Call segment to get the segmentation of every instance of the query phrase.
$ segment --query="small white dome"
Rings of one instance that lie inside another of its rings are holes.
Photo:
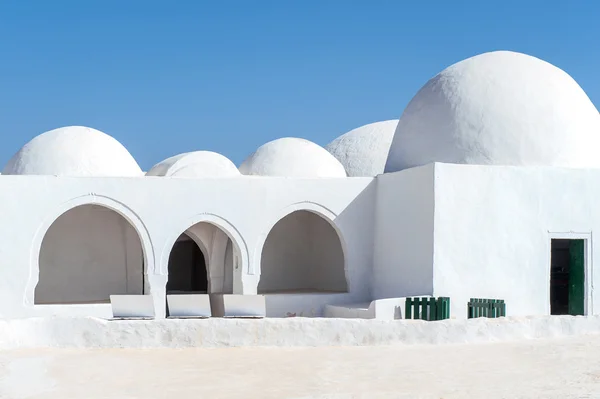
[[[91,128],[76,126],[70,126],[49,131],[34,138],[20,149],[9,161],[1,173],[7,175],[45,175],[68,176],[141,176],[142,172],[139,166],[127,150],[116,140],[107,134]]]
[[[355,177],[372,177],[384,173],[384,169],[398,120],[397,119],[371,123],[352,130],[340,136],[324,147],[340,161],[345,168],[348,176]]]
[[[582,88],[564,71],[542,60],[523,54],[505,51],[499,51],[479,55],[450,66],[425,84],[408,105],[399,121],[391,147],[385,170],[391,172],[434,162],[472,164],[600,168],[600,115]]]
[[[223,155],[209,151],[197,151],[177,155],[169,158],[153,166],[146,174],[148,176],[185,177],[196,178],[213,177],[230,177],[239,176],[240,173],[235,164]]]
[[[307,140],[298,138],[282,138],[266,143],[260,147],[242,163],[239,169],[242,174],[247,175],[293,177],[346,177],[346,173],[342,164],[326,150],[320,146]]]

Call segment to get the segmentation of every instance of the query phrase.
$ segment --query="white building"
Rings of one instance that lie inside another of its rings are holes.
[[[325,304],[353,304],[379,299],[421,295],[450,296],[453,317],[466,318],[466,304],[470,297],[505,299],[509,316],[569,312],[600,313],[600,295],[592,289],[597,285],[595,231],[600,231],[600,115],[580,86],[565,72],[539,59],[512,52],[492,52],[473,57],[447,68],[424,85],[397,121],[380,122],[351,131],[324,148],[303,139],[285,138],[262,145],[238,168],[223,155],[202,151],[178,155],[156,164],[145,176],[128,151],[112,137],[90,128],[70,127],[50,131],[33,139],[15,154],[2,171],[0,206],[0,317],[9,318],[45,315],[110,316],[109,294],[150,294],[158,317],[165,317],[165,293],[181,291],[266,295],[267,316],[322,316]]]

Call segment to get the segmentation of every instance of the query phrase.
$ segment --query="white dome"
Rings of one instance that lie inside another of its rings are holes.
[[[342,164],[326,150],[320,146],[307,140],[298,138],[282,138],[266,143],[260,147],[242,163],[239,169],[242,174],[249,175],[291,177],[346,177],[346,173]]]
[[[1,173],[8,175],[45,175],[68,176],[142,176],[142,171],[132,156],[117,140],[106,134],[91,128],[75,126],[51,130],[36,137],[22,147],[9,161]]]
[[[397,119],[368,124],[350,131],[335,139],[325,147],[328,151],[340,161],[345,168],[348,176],[355,177],[371,177],[383,173],[386,162],[398,120]]]
[[[600,115],[584,91],[567,73],[544,61],[519,53],[499,51],[479,55],[452,65],[430,80],[416,95],[408,105],[399,121],[384,171],[391,172],[434,162],[501,165],[600,168]]]
[[[177,155],[169,158],[153,166],[145,175],[150,176],[181,177],[201,178],[206,177],[228,177],[239,176],[240,173],[235,165],[229,159],[222,155],[211,151],[197,151]]]

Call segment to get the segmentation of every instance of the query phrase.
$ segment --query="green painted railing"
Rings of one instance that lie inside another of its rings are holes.
[[[482,317],[491,318],[504,317],[506,314],[506,305],[504,301],[505,300],[489,299],[471,298],[468,304],[468,319]]]
[[[404,319],[419,319],[431,321],[449,319],[450,315],[450,298],[446,297],[440,297],[436,298],[432,297],[428,298],[417,298],[407,297],[405,304],[405,312]]]

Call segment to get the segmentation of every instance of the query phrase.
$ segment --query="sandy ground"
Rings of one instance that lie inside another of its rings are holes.
[[[600,334],[555,340],[534,340],[511,343],[427,346],[292,348],[147,349],[100,349],[96,350],[66,349],[18,350],[0,352],[0,397],[13,399],[28,398],[178,398],[256,398],[335,399],[358,398],[511,398],[600,398]]]

